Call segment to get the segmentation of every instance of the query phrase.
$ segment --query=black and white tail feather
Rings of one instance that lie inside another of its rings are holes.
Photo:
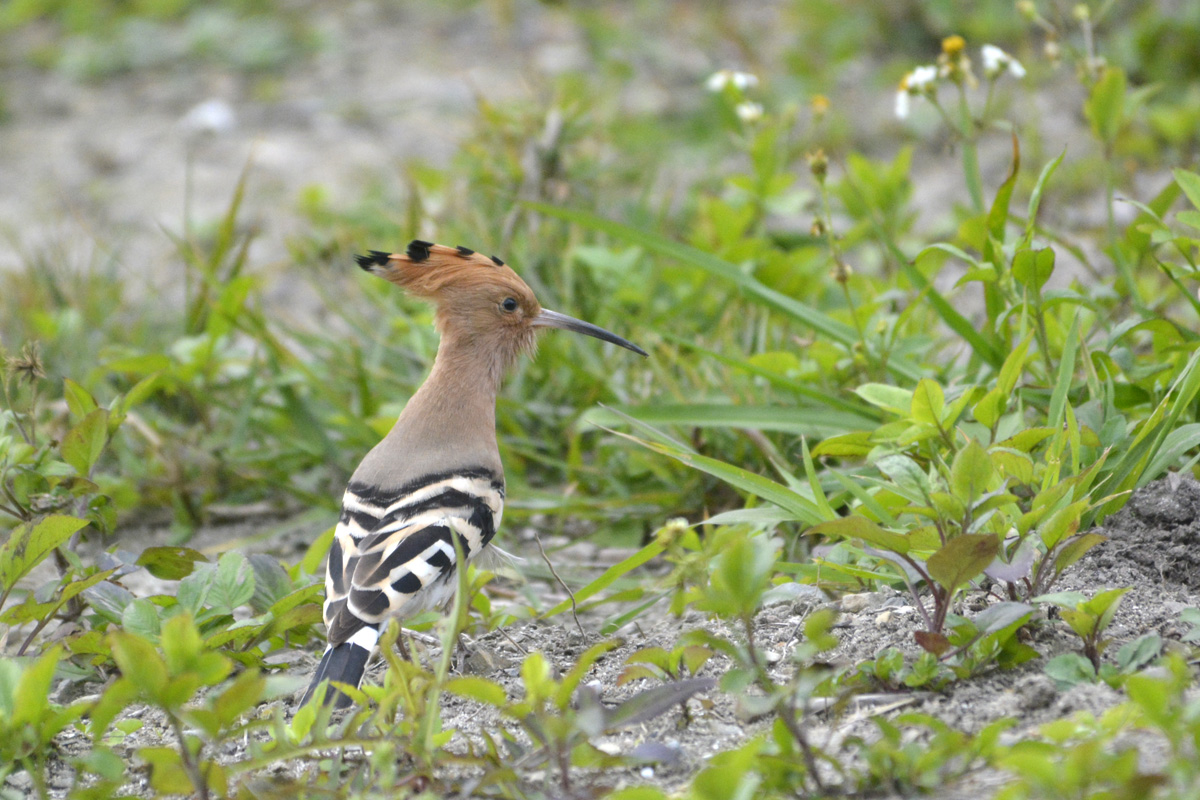
[[[483,467],[432,474],[399,487],[386,489],[351,480],[343,499],[343,508],[328,559],[324,613],[329,643],[311,683],[301,702],[307,704],[323,681],[359,686],[384,624],[391,618],[404,619],[444,604],[454,593],[457,556],[452,536],[457,536],[460,549],[468,563],[484,552],[500,524],[504,498],[504,477]],[[346,708],[353,702],[348,695],[330,686],[323,702]]]

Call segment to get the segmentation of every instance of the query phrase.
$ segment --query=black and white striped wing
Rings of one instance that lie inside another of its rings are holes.
[[[467,561],[479,555],[492,539],[500,523],[504,496],[503,479],[489,470],[479,469],[432,475],[394,491],[382,492],[378,488],[352,482],[345,493],[342,512],[328,559],[324,615],[331,647],[347,641],[366,626],[378,630],[387,618],[408,618],[444,603],[453,593],[456,553],[452,537],[456,537]]]

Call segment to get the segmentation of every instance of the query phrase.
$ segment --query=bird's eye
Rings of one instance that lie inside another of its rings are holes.
[[[502,301],[501,306],[502,310],[510,313],[515,311],[518,307],[518,303],[514,298],[510,297]]]

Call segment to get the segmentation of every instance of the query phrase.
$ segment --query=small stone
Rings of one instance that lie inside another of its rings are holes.
[[[876,616],[875,621],[876,626],[881,627],[887,626],[892,622],[893,612],[889,610],[890,611],[885,611]]]
[[[649,766],[645,766],[640,770],[640,774],[642,778],[648,780],[653,778],[655,774],[654,769]]]
[[[1049,676],[1041,673],[1032,674],[1018,682],[1014,688],[1022,708],[1029,711],[1045,708],[1051,705],[1058,696],[1058,691],[1054,682]]]
[[[844,595],[840,600],[839,605],[841,610],[846,613],[857,613],[863,611],[871,604],[874,599],[873,593],[854,593]]]
[[[609,756],[618,756],[621,754],[621,750],[620,746],[613,742],[602,742],[596,745],[596,749],[597,749]]]

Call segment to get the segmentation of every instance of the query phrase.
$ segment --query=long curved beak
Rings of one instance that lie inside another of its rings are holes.
[[[613,333],[590,323],[547,309],[542,309],[538,315],[531,320],[532,327],[556,328],[581,333],[611,343],[615,344],[639,354],[644,357],[649,356],[646,352],[636,345]]]

